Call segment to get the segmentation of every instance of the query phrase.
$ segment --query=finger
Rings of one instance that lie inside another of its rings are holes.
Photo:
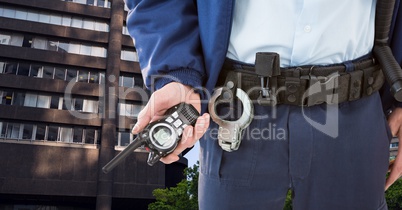
[[[168,103],[164,100],[164,98],[156,96],[159,95],[155,92],[151,97],[146,105],[139,113],[137,119],[137,121],[132,130],[132,134],[137,134],[141,131],[151,122],[161,118],[167,109],[170,108]],[[158,100],[154,99],[158,97]]]
[[[205,133],[209,127],[210,121],[210,115],[206,113],[201,116],[203,117],[198,118],[196,124],[195,123],[194,134],[193,139],[197,140],[201,138]]]
[[[397,136],[400,128],[401,122],[401,115],[402,109],[398,108],[396,108],[390,115],[388,118],[388,122],[391,132],[393,136]]]
[[[194,128],[191,126],[187,126],[183,133],[182,139],[181,142],[172,153],[162,158],[161,159],[162,162],[166,164],[170,164],[171,163],[179,160],[179,154],[180,154],[186,149],[193,146],[198,140],[205,133],[209,126],[210,118],[209,114],[204,114],[204,115],[198,118]]]
[[[188,126],[184,129],[181,141],[180,140],[180,144],[186,144],[186,143],[190,138],[190,141],[193,137],[194,127],[190,125],[191,126]]]
[[[391,167],[391,171],[389,176],[386,181],[385,188],[386,191],[401,175],[402,171],[402,150],[398,150],[398,152],[396,158]],[[398,134],[399,141],[401,142],[402,136],[402,132],[399,131]]]
[[[395,160],[394,158],[393,160],[389,161],[388,172],[390,172],[392,170]]]
[[[171,154],[167,156],[161,158],[160,161],[165,164],[170,164],[179,160],[180,159],[178,155],[173,155]]]
[[[395,136],[393,137],[397,136],[399,128],[398,123],[395,122],[394,118],[390,118],[388,121],[389,126],[392,134],[392,136]]]
[[[193,126],[188,126],[186,127],[184,135],[182,137],[180,148],[184,148],[183,150],[187,148],[192,147],[204,134],[208,128],[209,126],[209,114],[205,114],[203,115],[197,119],[196,123],[193,128]]]
[[[169,164],[179,160],[180,159],[179,156],[184,150],[192,146],[196,143],[196,139],[194,142],[194,138],[193,134],[194,130],[193,126],[187,126],[184,131],[182,137],[181,141],[172,153],[162,158],[161,159],[160,161],[166,164]]]
[[[147,104],[139,113],[137,119],[137,121],[132,130],[133,135],[134,134],[137,134],[145,128],[149,123],[152,117],[151,118],[151,114],[149,104]]]
[[[397,156],[393,165],[391,169],[390,175],[389,176],[386,181],[385,188],[386,191],[401,175],[401,171],[400,169],[402,166],[402,158],[401,156]]]

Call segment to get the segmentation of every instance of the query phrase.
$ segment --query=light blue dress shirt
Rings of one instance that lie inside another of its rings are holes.
[[[282,67],[308,65],[321,65],[332,64],[355,59],[368,54],[372,49],[374,41],[374,28],[376,0],[237,0],[235,5],[231,36],[227,56],[230,58],[248,63],[255,63],[255,52],[279,52]]]

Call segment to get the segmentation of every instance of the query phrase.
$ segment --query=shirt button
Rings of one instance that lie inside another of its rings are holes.
[[[307,33],[311,32],[312,29],[310,25],[306,25],[304,28],[304,31]]]

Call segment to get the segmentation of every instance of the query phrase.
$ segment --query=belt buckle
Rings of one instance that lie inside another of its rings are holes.
[[[328,76],[317,76],[309,74],[308,76],[302,76],[301,79],[308,79],[309,83],[308,87],[306,91],[303,96],[303,100],[306,106],[312,106],[326,102],[328,104],[335,104],[339,103],[338,95],[335,90],[339,87],[339,83],[338,79],[340,75],[338,72],[336,72]]]

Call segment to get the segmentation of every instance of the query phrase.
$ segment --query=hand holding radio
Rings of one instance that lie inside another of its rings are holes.
[[[209,125],[209,115],[205,114],[199,118],[200,100],[199,95],[191,91],[190,88],[179,83],[170,83],[153,94],[146,107],[140,112],[137,123],[133,129],[133,133],[139,136],[103,168],[103,172],[107,173],[110,171],[137,148],[141,146],[147,147],[150,152],[147,163],[151,166],[156,163],[159,159],[166,164],[177,161],[179,159],[178,155],[187,148],[193,146],[198,139],[202,137]],[[178,97],[178,93],[182,94],[186,97]],[[169,104],[179,102],[173,106]],[[189,103],[193,102],[195,107]]]
[[[137,122],[133,129],[132,133],[137,134],[141,131],[151,122],[153,122],[161,118],[166,111],[171,107],[179,103],[184,102],[192,105],[199,112],[201,108],[200,96],[190,87],[177,82],[173,82],[166,85],[153,93],[145,108],[139,113]],[[184,129],[181,142],[180,142],[175,150],[170,154],[160,159],[163,163],[168,164],[179,160],[179,154],[189,147],[191,147],[201,138],[208,128],[210,119],[209,114],[205,114],[197,119],[195,126],[188,126]]]

